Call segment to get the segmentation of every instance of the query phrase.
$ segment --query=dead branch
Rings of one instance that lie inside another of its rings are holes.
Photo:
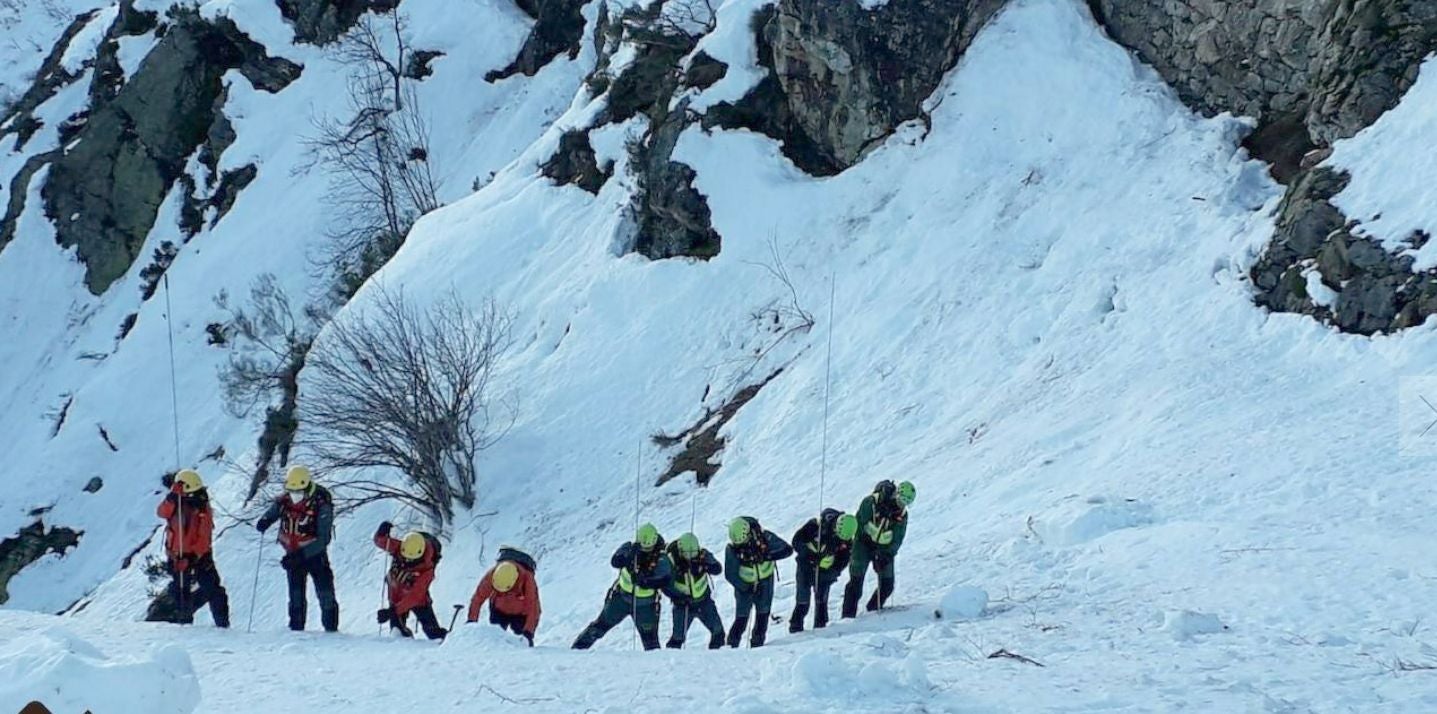
[[[1040,667],[1046,667],[1042,663],[1023,655],[1012,652],[1006,649],[1000,649],[987,655],[987,659],[998,659],[1002,658],[1011,659],[1024,663]]]

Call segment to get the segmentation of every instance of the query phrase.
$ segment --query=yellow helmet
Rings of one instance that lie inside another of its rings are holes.
[[[192,469],[184,469],[175,474],[175,482],[181,484],[182,489],[185,494],[192,494],[205,487],[199,473]]]
[[[496,566],[491,581],[494,590],[501,593],[507,593],[513,588],[518,579],[518,568],[514,563],[507,561],[503,561]]]
[[[402,557],[408,560],[418,560],[423,556],[426,549],[426,541],[424,535],[418,532],[411,532],[404,537],[401,543],[400,549],[400,553]]]
[[[287,472],[285,482],[285,489],[289,491],[304,491],[309,489],[312,484],[312,479],[310,470],[304,466],[296,465],[290,467]]]

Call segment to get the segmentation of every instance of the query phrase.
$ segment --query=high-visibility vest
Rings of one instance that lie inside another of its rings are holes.
[[[891,544],[893,537],[890,520],[886,518],[878,518],[869,522],[865,527],[865,531],[871,540],[877,544],[885,546]]]
[[[708,592],[709,586],[708,578],[702,575],[696,579],[691,573],[685,573],[681,579],[674,579],[674,585],[675,589],[682,594],[694,600],[699,600],[706,596]]]
[[[740,567],[739,571],[740,579],[746,583],[754,583],[762,579],[772,577],[775,571],[774,562],[766,560],[761,562],[754,566],[744,565]]]
[[[625,567],[620,570],[618,578],[618,586],[624,592],[638,598],[646,598],[653,597],[656,593],[655,589],[637,586],[634,581],[633,576],[629,568]]]
[[[835,558],[832,554],[820,556],[819,563],[820,569],[830,569],[833,565]],[[811,542],[806,545],[811,553],[817,555],[823,552],[821,546],[816,542]]]

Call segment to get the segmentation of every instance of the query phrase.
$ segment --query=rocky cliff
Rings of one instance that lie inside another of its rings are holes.
[[[1341,173],[1319,165],[1333,141],[1353,136],[1395,105],[1415,80],[1422,60],[1437,49],[1437,3],[1426,0],[1088,0],[1093,13],[1109,34],[1162,74],[1189,106],[1208,114],[1227,111],[1259,121],[1247,144],[1256,156],[1272,163],[1274,175],[1289,185],[1272,242],[1251,273],[1258,304],[1273,310],[1304,313],[1328,321],[1344,331],[1370,334],[1416,325],[1437,311],[1437,275],[1413,272],[1411,257],[1395,255],[1354,232],[1356,225],[1328,201],[1345,183]],[[1316,264],[1324,284],[1339,293],[1334,305],[1319,305],[1308,293],[1303,271]]]

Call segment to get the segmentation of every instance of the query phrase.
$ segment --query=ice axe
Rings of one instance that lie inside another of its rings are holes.
[[[463,604],[457,604],[453,606],[453,615],[448,629],[451,631],[457,621],[459,614],[463,608]]]

